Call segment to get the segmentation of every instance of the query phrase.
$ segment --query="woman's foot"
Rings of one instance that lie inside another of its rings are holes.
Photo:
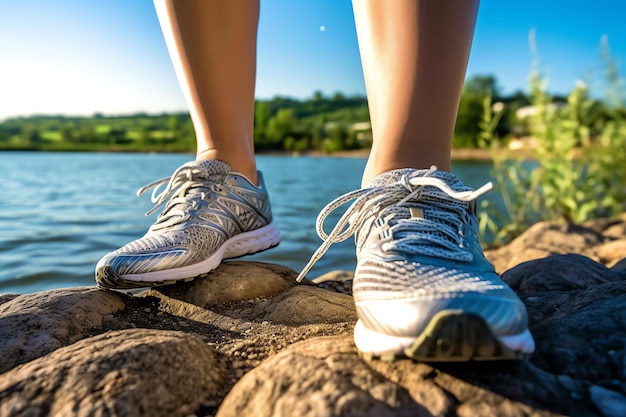
[[[190,161],[176,170],[173,175],[143,187],[138,194],[154,187],[152,201],[156,204],[149,214],[167,201],[164,209],[146,235],[103,257],[96,266],[96,281],[100,287],[122,289],[165,285],[188,280],[217,268],[222,260],[259,252],[278,245],[280,238],[279,232],[273,223],[269,199],[262,175],[258,173],[259,186],[255,186],[244,176],[231,170],[227,163],[216,160]],[[163,184],[165,188],[159,195],[154,194]]]

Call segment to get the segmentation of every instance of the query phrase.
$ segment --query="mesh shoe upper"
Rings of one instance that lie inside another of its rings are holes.
[[[344,240],[354,233],[358,259],[353,286],[353,292],[358,315],[363,325],[372,331],[387,335],[401,337],[417,337],[428,324],[434,315],[443,310],[457,310],[481,316],[497,336],[506,336],[519,334],[527,329],[527,316],[525,307],[509,287],[500,279],[484,256],[479,244],[474,199],[491,188],[489,184],[475,191],[465,186],[453,174],[437,171],[434,167],[430,170],[400,169],[377,176],[366,188],[349,193],[330,203],[318,216],[318,233],[325,241],[304,270],[301,277],[333,242]],[[333,231],[327,235],[323,229],[323,222],[328,213],[351,200],[356,200],[341,218]]]
[[[208,258],[226,241],[233,236],[260,228],[271,223],[272,219],[268,195],[259,172],[261,186],[257,187],[251,184],[245,177],[233,172],[227,163],[215,160],[190,161],[176,170],[172,176],[153,182],[138,191],[139,196],[153,187],[152,200],[156,205],[146,214],[154,212],[157,208],[167,201],[164,209],[144,237],[131,242],[117,250],[106,255],[99,263],[97,267],[108,266],[119,275],[128,275],[172,269],[195,264]],[[163,191],[157,193],[164,186]]]

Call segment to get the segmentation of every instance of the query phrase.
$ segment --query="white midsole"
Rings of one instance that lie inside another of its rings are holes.
[[[280,242],[280,234],[273,222],[267,225],[252,231],[239,234],[229,239],[213,254],[205,260],[195,264],[161,271],[157,271],[138,274],[133,274],[119,275],[125,280],[129,281],[150,282],[154,282],[185,279],[194,277],[200,274],[208,272],[218,267],[222,260],[241,256],[258,252],[269,248],[276,245]]]

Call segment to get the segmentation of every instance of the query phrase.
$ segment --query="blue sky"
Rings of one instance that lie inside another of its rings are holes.
[[[185,105],[160,30],[151,0],[3,0],[0,4],[0,120],[10,116],[36,114],[117,114],[144,111],[149,113],[185,110]],[[626,62],[626,2],[615,0],[578,1],[550,0],[482,0],[467,75],[494,74],[505,93],[526,88],[532,58],[528,45],[528,34],[531,28],[535,29],[541,67],[549,78],[551,91],[561,93],[569,92],[577,79],[588,79],[600,96],[602,86],[597,83],[604,69],[600,55],[600,39],[604,34],[608,36],[613,56],[620,62]],[[280,95],[308,98],[315,89],[328,94],[339,91],[349,94],[365,94],[350,0],[262,0],[258,42],[257,97],[264,98]]]

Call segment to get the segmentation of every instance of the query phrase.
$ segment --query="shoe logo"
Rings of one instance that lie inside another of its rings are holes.
[[[411,207],[410,210],[411,218],[424,219],[424,216],[423,209],[414,207]]]

